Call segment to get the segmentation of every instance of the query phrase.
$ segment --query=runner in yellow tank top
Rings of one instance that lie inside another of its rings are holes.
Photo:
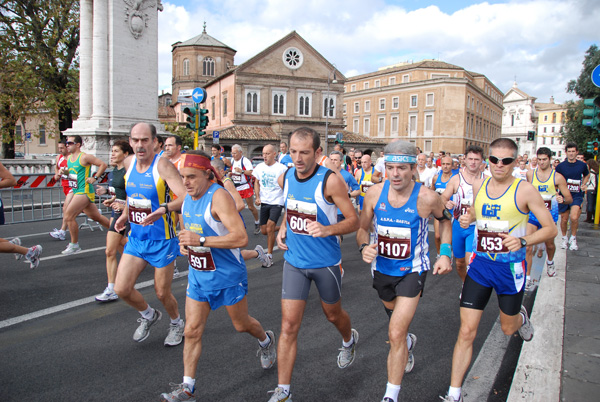
[[[533,329],[526,310],[521,304],[524,291],[523,270],[525,263],[498,256],[517,252],[527,245],[541,243],[556,236],[557,230],[540,194],[530,183],[511,177],[518,150],[516,143],[508,138],[500,138],[491,143],[489,157],[492,177],[485,181],[478,179],[473,183],[474,207],[468,207],[467,213],[459,217],[460,226],[466,229],[474,220],[478,223],[474,244],[482,244],[490,250],[473,251],[461,295],[460,312],[461,325],[454,350],[450,386],[444,401],[462,401],[462,383],[467,369],[471,363],[473,344],[483,312],[493,289],[497,292],[500,311],[500,321],[503,332],[507,335],[512,335],[516,330],[526,342],[533,338]],[[538,231],[529,235],[521,236],[521,230],[524,234],[527,215],[530,211],[535,214],[542,226]],[[495,223],[504,220],[508,223]],[[497,262],[504,259],[508,262]]]
[[[109,219],[102,215],[94,203],[94,194],[93,185],[104,172],[108,165],[95,156],[81,152],[82,140],[81,136],[76,135],[67,137],[66,147],[70,155],[68,161],[70,186],[73,188],[73,196],[64,214],[63,220],[67,223],[71,239],[70,243],[62,253],[66,255],[73,254],[81,251],[78,241],[79,228],[76,218],[83,211],[87,216],[108,229],[109,225]],[[94,175],[90,175],[92,165],[98,166],[98,170]]]

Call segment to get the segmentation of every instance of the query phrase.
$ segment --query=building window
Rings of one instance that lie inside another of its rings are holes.
[[[397,135],[398,133],[398,116],[392,116],[391,119],[391,133]]]
[[[379,88],[381,86],[380,84],[380,80],[375,80],[375,88]]]
[[[544,115],[544,122],[547,122],[548,120],[548,116],[546,115]]]
[[[290,47],[283,52],[282,58],[284,65],[290,69],[295,70],[301,67],[303,63],[303,56],[302,52],[298,49],[293,47]]]
[[[544,145],[546,145],[546,137],[542,137],[543,146]]]
[[[203,61],[203,75],[206,76],[214,76],[215,74],[215,64],[214,60],[210,57],[206,57]]]
[[[515,119],[515,115],[513,113],[511,116],[511,126],[514,126]]]
[[[369,82],[364,82],[363,87],[364,90],[369,89]]]
[[[555,127],[552,127],[551,130],[552,133],[556,132],[555,131]]]
[[[411,100],[410,107],[417,107],[418,100],[418,96],[416,95],[411,95]]]
[[[215,97],[211,97],[211,119],[214,120],[215,120],[215,112],[216,106]]]
[[[301,116],[311,116],[312,94],[313,93],[303,92],[299,92],[298,95],[298,115]]]
[[[393,97],[392,100],[392,109],[398,109],[399,107],[399,97]]]
[[[378,120],[378,136],[380,136],[380,137],[385,135],[385,117],[379,117]]]
[[[562,151],[558,151],[558,157],[561,158],[562,156]]]
[[[408,83],[410,82],[410,78],[409,74],[406,74],[402,76],[402,83]]]
[[[347,105],[345,102],[343,105],[343,114],[347,114]]]
[[[359,102],[354,102],[354,113],[359,113]]]
[[[364,110],[366,112],[370,112],[370,101],[368,100],[365,101]]]
[[[259,105],[260,103],[260,91],[255,89],[250,90],[246,90],[246,113],[258,114],[260,111]]]
[[[425,114],[425,122],[424,133],[427,135],[432,135],[433,133],[433,121],[434,117],[433,114]]]
[[[359,120],[357,119],[353,119],[353,131],[354,133],[358,133],[359,131]]]
[[[551,137],[550,140],[551,141],[550,144],[553,145],[554,145],[554,137]]]
[[[335,95],[331,94],[327,94],[329,95],[325,95],[324,100],[323,116],[326,117],[328,112],[329,112],[329,117],[334,117],[335,115],[335,108],[336,104],[335,99],[336,101]]]
[[[351,92],[357,91],[356,90],[356,84],[352,84],[351,87]]]
[[[396,83],[396,77],[390,77],[389,80],[389,85],[395,85]]]
[[[379,101],[379,110],[385,110],[386,106],[386,102],[385,98],[380,98]]]
[[[370,135],[370,120],[369,118],[365,118],[364,120],[364,124],[363,131],[366,136]]]
[[[433,151],[432,148],[432,141],[430,140],[425,140],[424,145],[424,151],[425,153],[429,153]]]
[[[190,63],[189,59],[184,59],[183,62],[183,75],[185,76],[189,75],[190,67]]]
[[[565,121],[565,112],[562,112],[561,115],[561,123],[564,123]]]
[[[22,126],[20,124],[15,126],[15,143],[20,144],[24,143],[23,142],[22,130]]]
[[[275,115],[283,115],[285,114],[286,106],[286,92],[284,91],[273,91],[273,106],[272,113]]]
[[[224,117],[227,116],[228,100],[227,92],[223,92],[222,97],[223,95],[223,115]]]
[[[39,145],[46,145],[46,140],[45,125],[40,125],[39,128]]]
[[[552,123],[555,124],[556,122],[557,117],[556,113],[553,113],[552,116]]]
[[[547,127],[544,127],[543,129],[543,133],[546,133],[547,131]]]
[[[409,125],[408,129],[409,133],[409,137],[413,137],[416,136],[417,132],[417,115],[409,115]]]
[[[427,94],[426,95],[426,106],[434,106],[434,93],[429,93]]]

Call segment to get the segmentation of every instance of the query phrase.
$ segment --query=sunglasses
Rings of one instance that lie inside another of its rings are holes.
[[[489,160],[491,163],[496,165],[497,164],[501,161],[503,165],[508,165],[514,162],[515,158],[507,157],[508,158],[503,158],[501,159],[494,156],[489,156]]]
[[[75,144],[76,143],[72,141],[68,141],[64,144],[67,146],[70,146]]]

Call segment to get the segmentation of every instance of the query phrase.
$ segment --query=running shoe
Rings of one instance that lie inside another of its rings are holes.
[[[525,292],[528,292],[532,291],[533,283],[531,279],[527,279],[526,281],[525,288]]]
[[[271,253],[266,253],[266,256],[268,260],[268,262],[266,266],[262,266],[265,268],[268,268],[272,266],[273,264],[273,257]]]
[[[69,255],[77,253],[81,251],[81,246],[80,248],[79,244],[69,243],[69,244],[65,250],[60,253],[64,255]]]
[[[458,400],[453,398],[452,396],[447,395],[444,397],[440,396],[440,399],[445,402],[463,402],[463,400],[462,393]]]
[[[254,235],[259,235],[261,233],[260,226],[259,224],[255,223]]]
[[[340,351],[338,355],[337,362],[339,368],[343,369],[351,365],[355,358],[355,350],[357,343],[359,339],[359,333],[354,329],[352,329],[353,341],[352,345],[348,347],[341,346]]]
[[[43,250],[41,245],[38,245],[31,247],[25,257],[27,261],[29,261],[30,265],[30,269],[34,269],[37,268],[40,262],[40,257],[42,253]]]
[[[411,333],[408,333],[408,337],[410,337],[411,341],[411,346],[408,350],[408,358],[407,363],[405,369],[405,373],[409,373],[413,370],[414,364],[414,357],[413,353],[415,346],[417,342],[417,336]]]
[[[173,275],[173,279],[177,279],[180,275],[180,273],[177,267],[175,265]]]
[[[561,244],[561,249],[567,249],[568,245],[568,239],[565,237],[563,237]]]
[[[22,242],[21,242],[20,238],[16,237],[8,241],[11,243],[18,246],[21,246]],[[19,253],[14,253],[14,256],[16,260],[21,260],[23,257],[23,255]]]
[[[571,238],[569,242],[569,250],[574,251],[578,250],[578,247],[577,242],[575,238]]]
[[[553,277],[556,276],[556,270],[554,262],[551,263],[551,264],[547,262],[547,274],[549,277]]]
[[[261,245],[257,245],[254,249],[258,254],[256,258],[260,260],[263,268],[269,267],[269,260],[266,253],[265,253],[264,249]]]
[[[184,331],[185,325],[184,320],[180,320],[178,324],[171,323],[169,329],[168,334],[164,342],[164,346],[176,346],[180,344],[184,335]]]
[[[118,299],[118,295],[112,290],[108,287],[106,287],[102,294],[99,295],[95,297],[95,300],[101,302],[107,302],[114,301]]]
[[[272,391],[268,391],[268,393],[272,393],[273,394],[269,400],[268,402],[292,402],[291,395],[292,397],[291,393],[287,393],[283,388],[278,387]]]
[[[159,310],[155,310],[153,318],[149,320],[142,317],[138,318],[137,320],[140,324],[134,333],[133,340],[137,342],[141,342],[145,340],[149,336],[150,332],[150,327],[162,318],[162,314]]]
[[[381,402],[396,402],[390,397],[386,397],[384,398],[383,398]]]
[[[48,234],[55,239],[63,241],[65,240],[66,231],[60,229],[54,228],[54,230]]]
[[[269,330],[265,333],[270,337],[270,343],[265,347],[260,347],[256,354],[258,355],[260,354],[261,365],[263,369],[269,369],[275,364],[276,360],[276,338],[273,331]]]
[[[520,314],[522,315],[524,319],[524,323],[522,325],[518,330],[519,334],[524,341],[531,341],[534,335],[534,330],[533,326],[530,321],[526,310],[524,306],[521,306]]]
[[[172,393],[161,393],[161,401],[166,402],[178,402],[182,401],[191,402],[195,402],[196,400],[194,395],[194,391],[190,389],[188,384],[184,383],[180,384],[170,383],[172,389]]]

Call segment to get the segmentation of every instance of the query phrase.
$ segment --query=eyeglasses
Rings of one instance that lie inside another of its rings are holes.
[[[72,141],[68,141],[64,144],[67,146],[70,146],[75,144],[76,143]]]
[[[501,161],[503,165],[508,165],[514,162],[515,158],[507,157],[508,158],[503,158],[501,159],[494,156],[489,156],[489,160],[491,163],[496,165],[497,164]]]

